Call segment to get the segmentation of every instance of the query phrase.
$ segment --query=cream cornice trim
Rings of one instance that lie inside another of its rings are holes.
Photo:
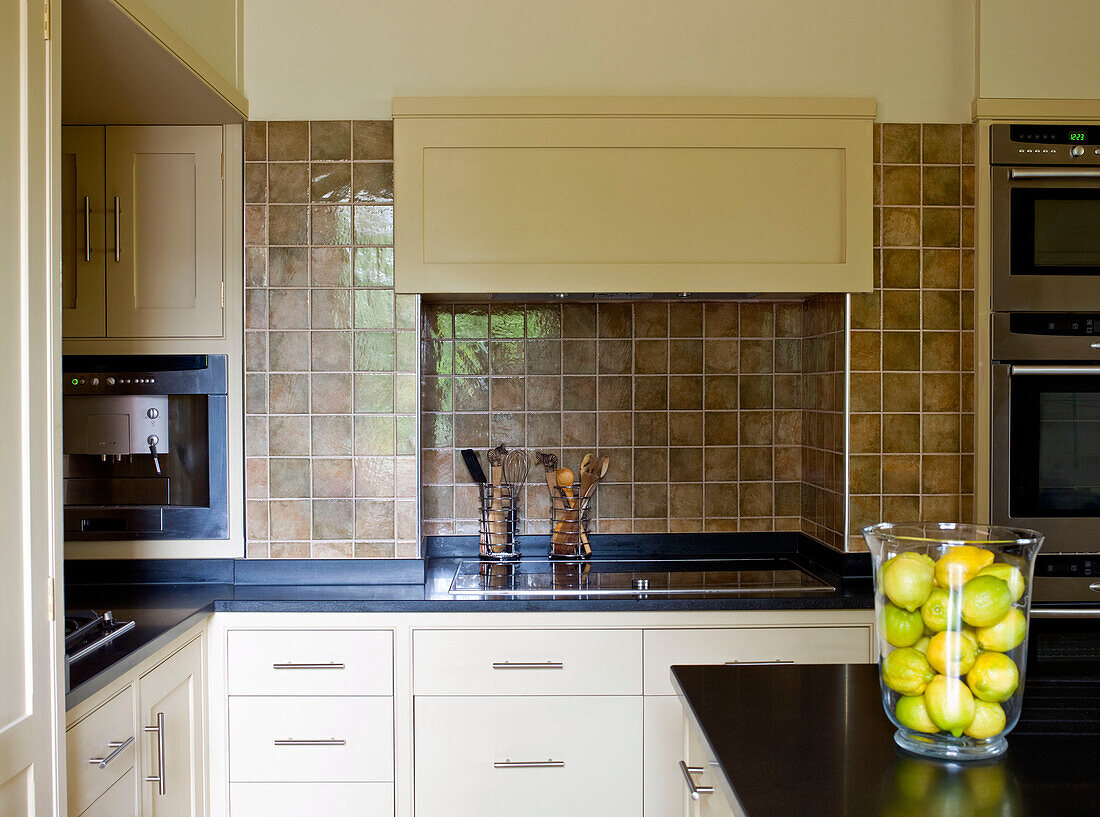
[[[660,97],[584,97],[394,97],[391,109],[394,118],[432,117],[689,117],[741,118],[828,118],[875,119],[877,102],[871,98]]]
[[[1052,121],[1060,120],[1075,121],[1085,121],[1100,120],[1100,99],[1030,99],[976,98],[972,104],[972,120],[998,121],[1002,120],[1023,121],[1033,120]]]

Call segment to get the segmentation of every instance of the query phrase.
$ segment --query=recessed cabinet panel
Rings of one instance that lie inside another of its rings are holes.
[[[79,815],[94,801],[101,797],[135,762],[135,744],[139,741],[134,722],[134,689],[130,685],[66,731],[66,751],[68,810],[70,815]]]
[[[429,148],[424,151],[424,259],[427,264],[590,264],[625,265],[668,264],[836,264],[844,262],[844,153],[842,149],[727,147],[567,147]],[[816,192],[812,199],[802,193],[809,189]],[[677,286],[671,279],[662,288]]]
[[[63,330],[64,337],[103,337],[105,333],[105,260],[107,249],[104,204],[105,180],[104,127],[67,127],[62,129],[61,180],[62,223],[61,228],[62,289],[61,295]]]
[[[219,127],[162,128],[158,127],[108,128],[107,133],[107,200],[109,230],[118,246],[107,255],[107,335],[113,337],[215,337],[223,334],[222,281],[222,133]]]
[[[577,99],[394,99],[397,287],[398,292],[543,294],[548,293],[754,293],[869,291],[872,287],[872,144],[873,100]]]
[[[138,811],[136,792],[136,772],[133,766],[109,789],[92,804],[80,817],[137,817]]]

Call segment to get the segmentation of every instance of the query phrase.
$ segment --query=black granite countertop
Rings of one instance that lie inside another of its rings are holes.
[[[668,545],[680,540],[662,538],[664,551],[639,553],[609,537],[594,542],[608,558],[679,558],[705,553],[708,557],[783,556],[809,569],[838,589],[831,591],[787,591],[763,595],[747,593],[712,596],[491,598],[451,595],[448,591],[457,564],[468,555],[469,541],[454,539],[447,543],[429,543],[430,558],[393,560],[144,560],[136,562],[66,562],[66,609],[112,610],[118,620],[135,620],[137,627],[70,666],[66,706],[71,708],[150,656],[212,612],[373,613],[624,612],[822,609],[869,609],[874,606],[871,583],[858,562],[854,573],[803,539],[774,535],[765,539],[753,536],[751,549],[741,546],[723,553],[710,544],[702,551]]]
[[[812,814],[816,817],[852,817],[949,815],[1015,817],[1100,814],[1100,682],[1043,680],[1026,684],[1022,719],[1008,738],[1009,750],[995,761],[966,764],[931,761],[905,753],[892,742],[895,729],[882,710],[877,665],[806,665],[775,667],[680,666],[671,668],[673,683],[696,734],[705,748],[720,791],[710,796],[723,796],[740,806],[748,817],[787,817]],[[1086,699],[1088,708],[1068,726],[1046,716],[1068,684],[1078,703]]]

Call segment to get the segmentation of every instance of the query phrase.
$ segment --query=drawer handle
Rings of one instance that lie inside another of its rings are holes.
[[[158,712],[156,716],[156,725],[143,727],[145,733],[157,733],[157,747],[158,771],[157,775],[145,776],[145,782],[154,782],[158,784],[158,792],[162,797],[166,792],[165,769],[165,735],[164,712]]]
[[[98,765],[100,769],[104,769],[135,740],[132,736],[124,741],[112,741],[107,744],[108,748],[113,750],[106,757],[100,758],[90,758],[88,762],[91,764]]]
[[[274,739],[274,746],[342,746],[346,745],[346,740],[333,738],[327,739],[286,739]]]
[[[704,773],[704,768],[689,766],[681,759],[679,766],[682,772],[692,800],[699,801],[702,795],[707,794],[712,794],[715,789],[711,786],[701,786],[696,784],[693,775]]]
[[[733,660],[724,662],[724,665],[765,665],[788,664],[793,664],[796,662],[792,659],[773,659],[771,660]]]
[[[504,661],[500,662],[493,662],[492,667],[495,670],[526,670],[530,669],[539,670],[545,669],[560,670],[564,668],[563,662],[545,661],[547,662],[515,662]]]
[[[495,761],[492,768],[499,769],[524,768],[564,768],[566,762],[549,759],[545,761],[512,761],[508,759],[504,761]]]
[[[329,669],[336,670],[341,670],[345,669],[345,664],[337,662],[319,663],[306,663],[288,662],[286,663],[276,663],[272,665],[274,670],[325,670]]]

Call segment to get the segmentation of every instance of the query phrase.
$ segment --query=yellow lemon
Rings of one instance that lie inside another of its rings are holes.
[[[991,575],[1001,579],[1008,585],[1012,598],[1013,603],[1019,601],[1025,590],[1025,581],[1019,569],[1007,563],[994,563],[978,571],[977,576]]]
[[[982,649],[1000,652],[1006,652],[1020,645],[1025,640],[1027,629],[1027,620],[1022,611],[1014,607],[1009,609],[1005,616],[997,623],[989,627],[977,629],[977,643]]]
[[[927,661],[939,674],[957,677],[966,674],[974,664],[977,656],[976,645],[964,633],[952,631],[943,631],[932,637],[927,649]]]
[[[928,645],[930,642],[930,637],[927,635],[923,635],[913,646],[913,648],[926,655]]]
[[[934,573],[932,560],[923,554],[903,553],[887,562],[882,569],[881,578],[883,591],[894,604],[910,612],[917,610],[926,601],[933,586]]]
[[[906,696],[922,695],[928,682],[934,677],[935,673],[923,653],[911,647],[895,649],[884,659],[882,667],[882,678],[887,687]]]
[[[938,726],[932,721],[927,710],[924,696],[902,696],[897,702],[895,713],[899,723],[903,726],[920,732],[933,734],[940,731]]]
[[[978,657],[967,675],[967,685],[976,697],[983,701],[999,703],[1008,699],[1016,690],[1019,684],[1019,672],[1017,666],[1010,657],[998,652],[983,652]]]
[[[882,632],[889,644],[896,647],[909,647],[916,643],[921,637],[923,633],[923,625],[920,613],[915,611],[911,612],[902,609],[888,602],[884,608],[883,613]]]
[[[932,590],[928,598],[921,608],[921,617],[927,629],[932,633],[950,629],[957,630],[962,626],[961,605],[960,595],[938,587]]]
[[[949,588],[962,586],[980,570],[993,562],[994,554],[988,550],[969,545],[961,545],[950,548],[940,559],[935,562],[934,569],[936,582],[943,588]]]
[[[964,734],[975,739],[985,739],[993,737],[1001,733],[1006,725],[1006,718],[1003,708],[997,703],[980,700],[975,700],[975,711],[974,718],[969,727],[964,730]]]
[[[1011,593],[1005,580],[993,576],[988,575],[972,578],[962,587],[962,619],[968,624],[975,627],[989,627],[1000,621],[1006,614],[1012,603]]]
[[[938,674],[927,686],[924,694],[925,706],[932,722],[941,729],[959,737],[974,719],[975,707],[973,694],[966,684],[956,678]]]

